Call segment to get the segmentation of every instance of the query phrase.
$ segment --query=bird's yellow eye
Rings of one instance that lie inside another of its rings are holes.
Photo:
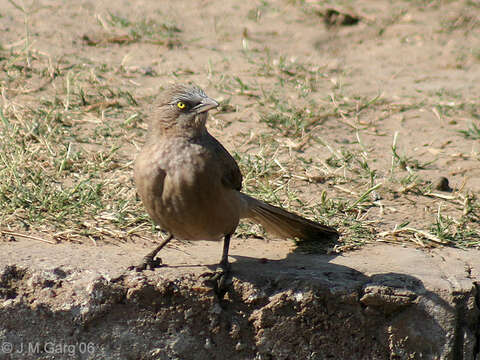
[[[177,103],[177,107],[182,110],[186,108],[186,104],[184,102],[180,101],[178,102]]]

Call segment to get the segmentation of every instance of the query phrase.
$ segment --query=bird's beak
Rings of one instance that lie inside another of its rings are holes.
[[[198,114],[206,112],[210,110],[219,106],[218,102],[213,99],[207,97],[203,99],[201,103],[194,107],[193,110]]]

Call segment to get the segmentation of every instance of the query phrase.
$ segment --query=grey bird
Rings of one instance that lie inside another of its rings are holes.
[[[229,270],[228,253],[230,240],[235,231],[240,219],[247,218],[262,225],[267,231],[284,238],[297,238],[305,240],[328,241],[337,239],[340,235],[335,229],[304,218],[280,208],[266,203],[241,192],[242,184],[242,175],[237,163],[229,153],[207,130],[205,125],[209,110],[216,108],[219,104],[213,99],[207,96],[201,87],[177,84],[168,88],[161,97],[152,117],[146,143],[138,155],[135,162],[134,174],[137,191],[143,204],[153,221],[170,234],[155,250],[147,255],[141,265],[136,267],[138,271],[158,265],[159,261],[154,260],[158,252],[173,238],[189,240],[219,240],[223,238],[223,251],[218,269],[223,279]]]

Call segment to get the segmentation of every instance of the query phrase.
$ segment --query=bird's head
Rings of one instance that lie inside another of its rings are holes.
[[[219,106],[218,102],[207,96],[203,90],[197,86],[176,84],[168,88],[163,95],[161,99],[158,111],[154,116],[153,123],[154,126],[159,126],[165,129],[176,129],[180,131],[184,131],[187,135],[196,133],[205,129],[205,124],[207,117],[208,111]]]

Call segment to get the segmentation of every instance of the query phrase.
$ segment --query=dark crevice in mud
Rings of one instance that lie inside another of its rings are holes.
[[[465,325],[465,317],[466,305],[467,297],[463,295],[457,295],[454,300],[455,304],[456,317],[457,319],[455,329],[455,335],[452,352],[454,360],[463,360],[464,358],[463,354],[464,342],[464,338],[463,334]]]

